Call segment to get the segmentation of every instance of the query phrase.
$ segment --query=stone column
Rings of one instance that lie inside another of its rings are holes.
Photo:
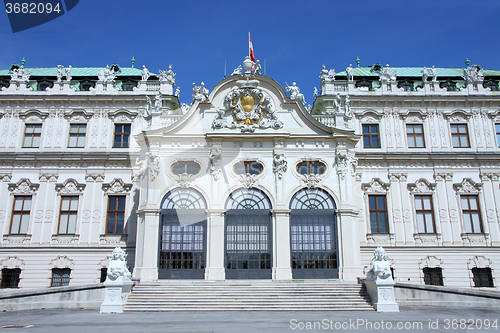
[[[205,280],[225,280],[225,228],[225,210],[210,209],[212,210],[207,210],[208,215],[207,224],[207,266],[205,272]]]
[[[442,238],[443,244],[444,246],[453,244],[453,239],[451,225],[449,218],[449,210],[448,205],[447,190],[445,182],[446,173],[435,173],[434,178],[437,184],[436,187],[436,198],[437,206],[435,212],[435,218],[436,224],[440,224],[441,228]]]
[[[158,278],[158,252],[160,219],[159,217],[162,210],[154,209],[143,209],[138,211],[139,226],[137,227],[136,252],[136,266],[134,270],[134,278],[139,279],[142,281],[156,281]]]
[[[481,179],[483,183],[484,199],[484,205],[486,209],[486,215],[483,219],[483,223],[487,224],[489,231],[491,244],[498,246],[500,243],[500,233],[499,226],[497,220],[495,197],[493,183],[493,178],[498,179],[498,174],[490,173],[481,173]]]
[[[282,209],[280,210],[272,210],[273,220],[273,252],[274,258],[273,262],[272,277],[273,280],[292,280],[291,260],[290,253],[291,253],[290,240],[290,210],[286,209]]]
[[[356,281],[358,277],[362,275],[362,266],[360,260],[360,245],[357,236],[357,223],[356,219],[360,213],[352,207],[345,206],[337,210],[337,212],[339,241],[338,248],[341,261],[339,264],[339,278],[348,281]]]

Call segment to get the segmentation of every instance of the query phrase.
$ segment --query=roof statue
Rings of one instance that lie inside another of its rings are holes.
[[[335,99],[333,101],[333,105],[334,111],[335,113],[339,113],[341,108],[341,101],[340,97],[338,93],[336,93]]]
[[[180,95],[180,87],[177,87],[175,92],[174,95],[174,96],[179,97]]]
[[[237,75],[242,73],[242,67],[240,64],[238,67],[234,69],[233,73],[230,75]]]
[[[162,103],[162,95],[160,91],[158,91],[155,97],[155,112],[157,113],[161,113]]]
[[[471,83],[475,84],[482,83],[484,80],[484,75],[483,70],[480,66],[475,64],[463,70],[463,77],[467,83]]]
[[[426,67],[424,66],[421,72],[422,74],[422,81],[425,82],[427,81],[428,73],[428,71]]]
[[[437,74],[434,64],[431,69],[430,67],[428,70],[430,76],[432,76],[432,82],[437,82]]]
[[[114,82],[116,75],[113,71],[110,70],[109,66],[108,64],[104,70],[102,70],[98,71],[98,80],[105,83],[108,82]]]
[[[397,72],[397,70],[396,69],[392,69],[388,66],[390,65],[388,63],[385,68],[384,68],[378,72],[380,82],[385,83],[389,83],[396,82]]]
[[[334,69],[329,69],[331,70],[327,71],[324,64],[322,69],[320,73],[321,84],[328,83],[332,83],[334,80],[335,82],[335,76],[336,74]]]
[[[57,65],[57,71],[56,78],[56,82],[60,82],[62,81],[63,71],[64,67],[61,65]]]
[[[346,95],[345,97],[344,112],[345,116],[350,117],[352,117],[353,116],[350,104],[350,100],[349,95]]]
[[[301,92],[300,94],[300,89],[297,85],[296,87],[296,82],[293,82],[291,87],[285,82],[287,87],[286,88],[287,91],[290,92],[290,99],[294,100],[298,100],[303,104],[305,105],[306,103],[304,96]]]
[[[193,94],[192,92],[193,103],[194,101],[198,101],[201,103],[207,100],[208,98],[209,91],[204,85],[204,81],[203,83],[202,81],[200,86],[196,86],[194,82],[193,85]]]
[[[319,94],[319,93],[316,86],[315,88],[314,86],[314,89],[313,94],[315,100],[318,96]]]
[[[18,67],[20,68],[14,68],[12,71],[11,77],[11,81],[18,82],[23,82],[27,83],[29,80],[31,73],[32,72],[28,70],[24,70],[23,66]]]
[[[70,64],[65,70],[66,81],[69,82],[71,81],[72,77],[71,69],[72,67]]]
[[[145,113],[144,117],[146,120],[151,118],[152,116],[152,104],[151,100],[149,96],[146,96],[147,100],[145,111]]]
[[[260,61],[258,60],[256,60],[254,68],[255,70],[255,74],[261,74],[262,66],[261,68]]]
[[[175,85],[175,74],[172,69],[172,65],[169,65],[169,66],[168,70],[165,71],[159,70],[159,81],[162,82],[171,83],[169,84]]]
[[[354,77],[353,73],[354,75],[354,70],[352,66],[352,64],[350,64],[346,69],[347,80],[350,82],[351,80],[352,82]]]
[[[142,74],[141,80],[143,81],[147,81],[150,76],[150,72],[149,71],[145,66],[146,65],[143,65]]]

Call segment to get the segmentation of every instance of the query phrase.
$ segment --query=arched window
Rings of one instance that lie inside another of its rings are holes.
[[[252,188],[250,189],[239,189],[233,192],[229,197],[226,203],[226,209],[264,209],[268,210],[271,209],[271,205],[270,201],[266,195],[261,191],[257,189]]]

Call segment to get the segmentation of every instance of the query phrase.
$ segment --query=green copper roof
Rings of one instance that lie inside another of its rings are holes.
[[[397,69],[397,77],[422,77],[422,71],[423,67],[389,67],[392,69]],[[462,78],[464,69],[462,68],[439,68],[435,67],[438,78],[441,77],[458,77]],[[378,77],[378,74],[370,72],[371,67],[353,67],[354,77],[361,76],[374,77]],[[494,70],[483,70],[484,76],[500,76],[500,71]],[[347,72],[343,71],[336,74],[338,76],[345,76]]]
[[[73,77],[86,77],[93,76],[97,77],[98,71],[102,70],[106,67],[71,67],[71,73]],[[25,68],[23,69],[31,71],[31,76],[40,77],[55,77],[57,74],[57,68]],[[117,73],[117,77],[124,76],[142,76],[142,69],[135,68],[129,67],[121,67],[121,72]],[[11,74],[8,69],[4,70],[0,70],[0,76],[10,76]],[[63,68],[63,78],[65,74],[65,72]],[[151,76],[156,76],[156,74],[151,74]]]

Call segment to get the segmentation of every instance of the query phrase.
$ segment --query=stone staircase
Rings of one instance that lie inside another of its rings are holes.
[[[343,283],[336,280],[305,280],[283,281],[255,280],[231,280],[218,282],[198,280],[171,280],[152,283],[141,283],[134,287],[125,307],[124,311],[249,311],[263,310],[268,311],[319,311],[374,310],[364,285],[349,283]]]

